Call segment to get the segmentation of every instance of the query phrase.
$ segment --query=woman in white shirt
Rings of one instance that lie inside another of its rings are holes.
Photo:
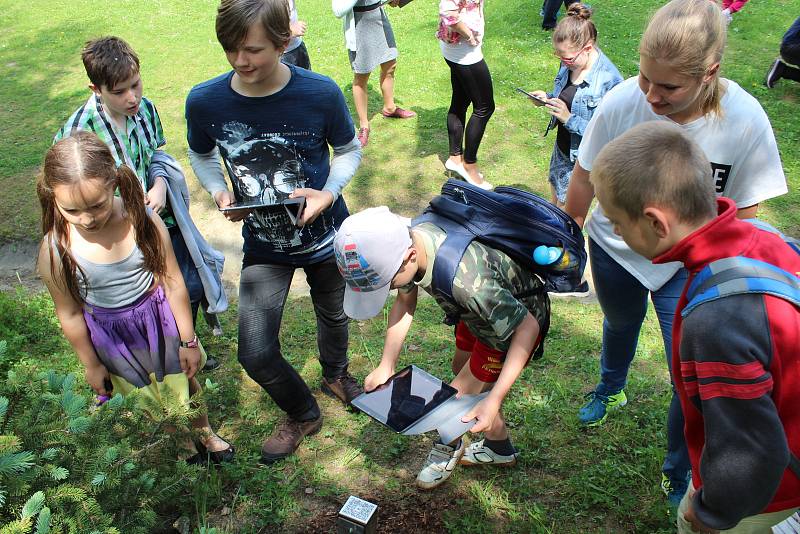
[[[707,0],[673,0],[656,11],[640,42],[640,76],[624,81],[607,94],[586,129],[568,190],[565,210],[582,226],[594,194],[589,178],[593,161],[604,145],[637,124],[652,120],[670,121],[678,125],[701,146],[712,165],[708,179],[714,180],[717,193],[735,200],[742,218],[754,217],[759,203],[787,192],[786,182],[769,120],[758,102],[735,82],[719,77],[726,36],[726,25],[719,6]],[[671,357],[672,320],[687,274],[680,264],[656,265],[629,249],[598,206],[587,223],[591,266],[598,299],[604,312],[601,380],[579,412],[579,421],[588,426],[603,424],[609,410],[627,403],[624,388],[650,295],[659,320],[668,363]],[[673,394],[667,424],[668,448],[662,471],[662,486],[671,503],[677,505],[686,489],[690,465],[683,435],[683,418],[678,400]]]

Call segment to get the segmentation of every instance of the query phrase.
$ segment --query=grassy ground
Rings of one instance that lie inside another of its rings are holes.
[[[230,532],[331,532],[334,513],[351,493],[379,503],[382,529],[410,532],[669,532],[672,524],[658,486],[669,384],[657,327],[651,317],[646,323],[628,389],[631,404],[599,430],[579,431],[575,413],[596,379],[601,317],[598,306],[556,301],[546,357],[528,367],[508,399],[507,411],[516,445],[522,450],[521,465],[512,471],[460,469],[446,486],[429,495],[414,490],[413,479],[431,440],[395,436],[362,415],[351,414],[320,394],[326,425],[321,433],[305,442],[295,458],[272,468],[255,466],[260,441],[273,430],[280,413],[236,363],[236,307],[225,315],[226,335],[206,343],[225,365],[210,377],[221,385],[212,402],[212,419],[240,450],[236,464],[215,473],[177,508],[195,508],[197,516]],[[36,239],[38,222],[32,179],[55,130],[88,95],[78,53],[84,40],[105,33],[126,38],[140,54],[145,92],[158,106],[169,141],[168,149],[186,164],[183,101],[191,86],[226,69],[226,62],[212,32],[216,0],[129,2],[98,2],[54,0],[31,8],[24,3],[0,0],[0,159],[0,188],[6,196],[0,207],[0,242]],[[416,2],[390,14],[401,51],[397,87],[398,104],[417,110],[419,119],[401,122],[381,119],[378,86],[369,93],[374,130],[361,167],[345,194],[352,210],[384,203],[411,216],[441,187],[447,144],[444,120],[449,94],[449,76],[435,41],[436,2]],[[480,154],[485,176],[495,184],[513,184],[546,194],[546,170],[553,138],[542,139],[547,117],[514,93],[514,87],[548,89],[556,70],[547,35],[538,29],[537,1],[488,2],[486,57],[493,74],[497,111],[490,122]],[[781,34],[800,5],[799,1],[780,0],[749,4],[733,23],[723,72],[761,100],[774,126],[791,192],[764,205],[763,216],[789,233],[800,235],[798,86],[784,82],[770,92],[761,85],[764,73],[775,56]],[[626,76],[636,73],[638,39],[649,13],[660,1],[606,0],[597,11],[602,47]],[[314,69],[335,78],[350,99],[351,76],[340,27],[325,0],[300,0],[301,17],[309,22],[307,41]],[[402,362],[415,363],[440,376],[449,378],[450,336],[433,301],[422,301]],[[291,302],[281,338],[285,352],[314,389],[319,381],[313,313],[307,298]],[[351,324],[352,370],[361,379],[379,360],[385,318]],[[195,187],[195,202],[210,211],[211,201]],[[56,325],[50,320],[51,335],[58,336]]]

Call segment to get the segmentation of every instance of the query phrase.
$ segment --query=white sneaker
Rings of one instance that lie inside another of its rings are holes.
[[[416,481],[417,486],[422,489],[431,489],[436,487],[446,481],[451,475],[453,470],[464,453],[465,447],[464,439],[462,438],[460,447],[457,449],[448,445],[437,443],[432,448],[427,457],[423,467],[417,476]]]
[[[511,455],[501,455],[495,452],[490,448],[484,446],[484,439],[473,443],[466,448],[462,458],[460,459],[459,463],[466,466],[485,465],[491,464],[509,467],[516,464],[516,459],[519,453],[515,453]]]

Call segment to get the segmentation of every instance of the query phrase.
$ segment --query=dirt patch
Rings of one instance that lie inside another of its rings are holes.
[[[39,242],[29,241],[19,241],[0,245],[0,290],[8,290],[21,286],[30,289],[41,289],[42,285],[35,271],[35,264],[39,246]]]
[[[442,520],[445,510],[457,506],[450,494],[440,493],[414,493],[402,496],[373,494],[358,496],[363,499],[378,505],[377,526],[376,531],[380,533],[428,534],[434,532],[446,532],[445,524]],[[307,523],[298,526],[291,532],[315,534],[329,533],[335,531],[338,511],[344,503],[331,502],[324,505],[323,509],[309,519]]]

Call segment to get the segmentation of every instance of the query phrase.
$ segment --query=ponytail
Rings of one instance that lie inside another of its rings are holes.
[[[116,169],[116,179],[119,192],[128,218],[133,226],[137,245],[141,251],[144,259],[144,268],[152,273],[157,279],[162,278],[166,271],[165,262],[165,250],[157,226],[150,217],[144,203],[144,198],[141,185],[136,174],[127,165],[122,165]]]
[[[569,6],[566,16],[562,18],[556,26],[553,33],[552,40],[555,45],[564,42],[570,43],[582,48],[590,42],[597,43],[597,30],[595,25],[591,19],[593,12],[589,6],[576,2]]]

